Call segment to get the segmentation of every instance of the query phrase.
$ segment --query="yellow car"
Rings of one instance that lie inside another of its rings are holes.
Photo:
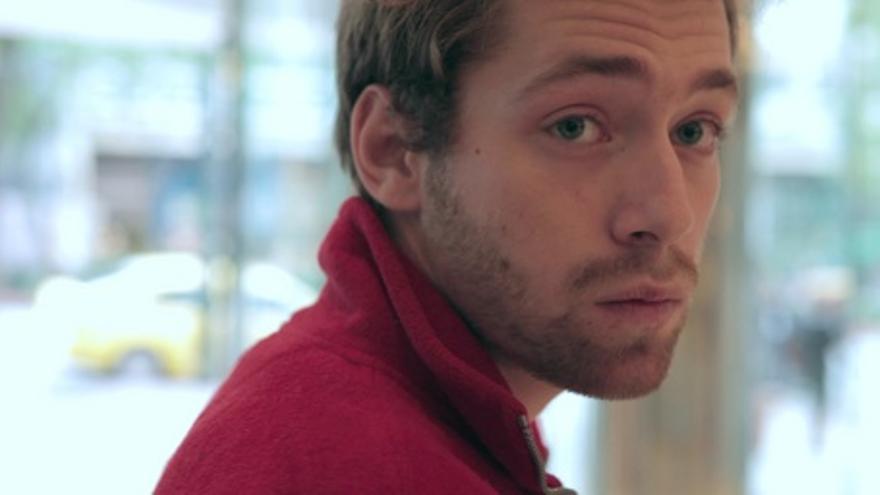
[[[200,372],[207,318],[205,293],[206,265],[194,254],[161,252],[135,255],[125,259],[106,274],[83,281],[67,277],[54,277],[41,284],[35,299],[35,308],[45,323],[70,331],[72,359],[80,367],[100,373],[110,373],[146,367],[173,378],[195,377]],[[276,266],[265,263],[250,263],[242,269],[241,282],[244,339],[246,346],[276,330],[296,310],[314,301],[317,293],[312,287]]]

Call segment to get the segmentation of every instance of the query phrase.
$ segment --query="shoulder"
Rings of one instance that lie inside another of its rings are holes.
[[[296,345],[296,352],[275,352],[264,346],[247,355],[206,408],[170,462],[156,493],[161,495],[179,493],[293,493],[308,490],[314,493],[397,493],[423,484],[431,478],[437,488],[453,479],[459,486],[471,477],[470,483],[482,483],[481,477],[473,470],[473,449],[444,417],[444,413],[383,363],[355,353],[350,355],[314,342]]]

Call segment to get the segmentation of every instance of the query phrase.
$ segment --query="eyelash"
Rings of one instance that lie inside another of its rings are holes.
[[[605,142],[610,141],[610,137],[606,127],[602,122],[602,119],[593,114],[587,113],[571,113],[558,118],[553,119],[549,124],[545,126],[544,130],[553,137],[564,141],[573,143],[578,141],[578,139],[567,139],[559,134],[559,127],[561,124],[575,120],[581,120],[588,126],[590,125],[595,126],[596,130],[601,134],[598,139],[599,142]]]
[[[602,124],[601,119],[593,114],[585,113],[572,113],[559,118],[554,119],[549,125],[545,126],[545,131],[553,137],[569,143],[576,143],[578,139],[568,139],[558,134],[559,126],[567,121],[579,119],[596,126],[598,130],[602,135],[598,142],[607,142],[611,140],[606,129],[606,126]],[[727,136],[727,131],[725,126],[716,119],[704,116],[692,118],[684,121],[679,124],[671,131],[670,135],[675,142],[675,133],[686,125],[698,122],[705,125],[707,124],[710,129],[712,140],[712,151],[717,150],[720,144]],[[690,149],[695,149],[699,146],[690,146],[685,143],[676,143]]]
[[[676,143],[682,145],[688,149],[693,149],[699,151],[708,151],[713,152],[717,151],[721,142],[723,141],[727,134],[725,126],[716,119],[709,117],[702,116],[689,119],[676,126],[671,135],[674,141],[676,140],[675,133],[684,126],[695,123],[706,125],[710,128],[711,148],[708,150],[701,150],[699,145],[689,145],[686,143]]]

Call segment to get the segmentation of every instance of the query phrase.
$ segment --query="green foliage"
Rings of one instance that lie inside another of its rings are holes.
[[[50,130],[56,124],[64,91],[72,75],[80,65],[82,54],[75,50],[19,41],[0,41],[0,178],[12,176],[13,180],[26,170],[28,149],[42,135]]]
[[[70,98],[74,97],[79,74],[92,63],[113,60],[126,82],[125,87],[135,89],[147,76],[150,61],[158,58],[184,59],[189,62],[202,62],[208,55],[169,50],[159,51],[69,43],[25,40],[0,40],[0,181],[22,182],[29,171],[28,154],[57,124]]]

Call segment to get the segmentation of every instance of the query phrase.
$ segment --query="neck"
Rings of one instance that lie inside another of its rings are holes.
[[[515,397],[526,407],[530,421],[534,420],[536,416],[540,414],[549,402],[563,390],[535,377],[520,367],[503,360],[495,359],[498,367],[508,384]]]

